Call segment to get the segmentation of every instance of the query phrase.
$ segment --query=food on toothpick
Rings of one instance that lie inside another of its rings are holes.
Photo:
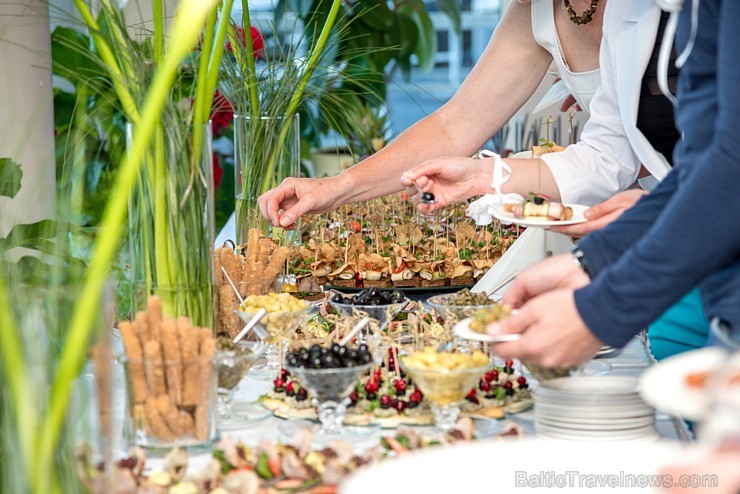
[[[573,214],[573,209],[560,203],[550,201],[541,195],[532,194],[529,198],[522,203],[508,203],[504,204],[504,211],[513,213],[516,218],[542,218],[552,220],[568,220],[572,218]]]

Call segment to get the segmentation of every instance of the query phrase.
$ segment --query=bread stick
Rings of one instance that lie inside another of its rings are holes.
[[[173,403],[179,405],[182,401],[182,392],[183,370],[180,346],[177,333],[175,320],[166,317],[161,324],[162,350],[164,355],[168,394]]]
[[[135,329],[141,342],[142,348],[147,341],[151,340],[151,336],[148,323],[148,318],[145,312],[139,311],[136,315],[133,324],[134,329]]]
[[[200,369],[198,375],[198,396],[195,414],[195,423],[196,437],[200,440],[204,440],[208,438],[211,426],[211,414],[210,405],[212,385],[211,381],[213,368],[213,359],[216,347],[215,341],[209,334],[201,343],[200,351],[198,361]]]
[[[196,360],[198,355],[198,342],[188,319],[182,317],[177,319],[177,332],[183,364],[182,394],[181,405],[186,406],[194,406],[197,402],[197,394],[198,364]]]
[[[147,318],[149,334],[151,339],[162,342],[162,339],[160,333],[160,327],[162,320],[162,303],[159,296],[153,295],[147,300]]]
[[[126,321],[119,322],[119,330],[121,334],[127,359],[128,370],[133,403],[144,403],[148,394],[147,383],[144,368],[144,358],[142,345],[136,332],[130,322]]]
[[[159,395],[167,392],[165,377],[165,372],[163,363],[160,342],[152,340],[144,344],[145,366],[145,375],[150,397]]]
[[[147,400],[145,406],[145,423],[147,423],[150,430],[148,434],[155,438],[166,441],[171,441],[175,439],[175,434],[169,429],[159,411],[157,404],[157,400],[151,396]]]
[[[180,414],[175,405],[167,394],[163,394],[155,397],[157,410],[164,421],[168,429],[177,436],[181,436],[182,434],[180,418]]]

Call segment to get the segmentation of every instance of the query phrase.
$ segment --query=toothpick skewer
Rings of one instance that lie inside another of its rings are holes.
[[[342,346],[344,346],[349,343],[356,334],[370,322],[369,317],[363,317],[342,339],[339,344]]]

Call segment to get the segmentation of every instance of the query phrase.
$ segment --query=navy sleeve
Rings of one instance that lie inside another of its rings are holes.
[[[702,61],[714,58],[714,64],[702,73],[703,67],[684,66],[695,74],[691,84],[679,98],[678,123],[688,142],[684,148],[693,163],[681,163],[674,171],[676,186],[654,226],[613,264],[598,274],[591,284],[575,292],[576,306],[585,323],[600,340],[609,345],[621,346],[708,275],[730,264],[740,249],[740,201],[738,197],[740,178],[740,165],[736,156],[736,120],[740,112],[740,65],[737,61],[740,33],[735,24],[740,16],[740,1],[726,0],[722,2],[705,2],[720,7],[709,16],[711,23],[700,23],[699,33],[706,39],[698,39],[690,59]],[[713,76],[716,72],[716,90],[708,95],[701,91],[703,84],[701,77]],[[705,134],[707,128],[712,129],[711,140],[700,143],[692,140],[692,136]],[[610,235],[603,235],[602,242],[619,241]],[[713,37],[717,39],[716,49],[712,44]]]
[[[653,192],[640,199],[637,204],[622,214],[618,221],[613,222],[603,229],[590,233],[577,246],[584,252],[589,271],[592,277],[596,278],[598,274],[621,257],[629,247],[639,240],[653,225],[675,190],[676,180],[676,175],[672,172],[663,180]]]

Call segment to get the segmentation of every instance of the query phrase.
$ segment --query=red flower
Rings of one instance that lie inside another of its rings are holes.
[[[255,59],[263,58],[264,54],[264,41],[263,37],[257,28],[250,26],[252,45]],[[242,47],[246,45],[246,37],[244,28],[235,24],[234,27],[235,34]],[[231,53],[234,51],[230,41],[227,41],[226,50],[227,52]]]
[[[216,90],[213,98],[211,111],[212,131],[214,136],[218,136],[223,129],[229,126],[233,120],[234,112],[232,107],[226,98],[217,90]]]
[[[213,169],[214,189],[218,189],[220,185],[223,174],[223,170],[220,166],[218,158],[216,153],[213,153],[212,158],[213,165]]]

